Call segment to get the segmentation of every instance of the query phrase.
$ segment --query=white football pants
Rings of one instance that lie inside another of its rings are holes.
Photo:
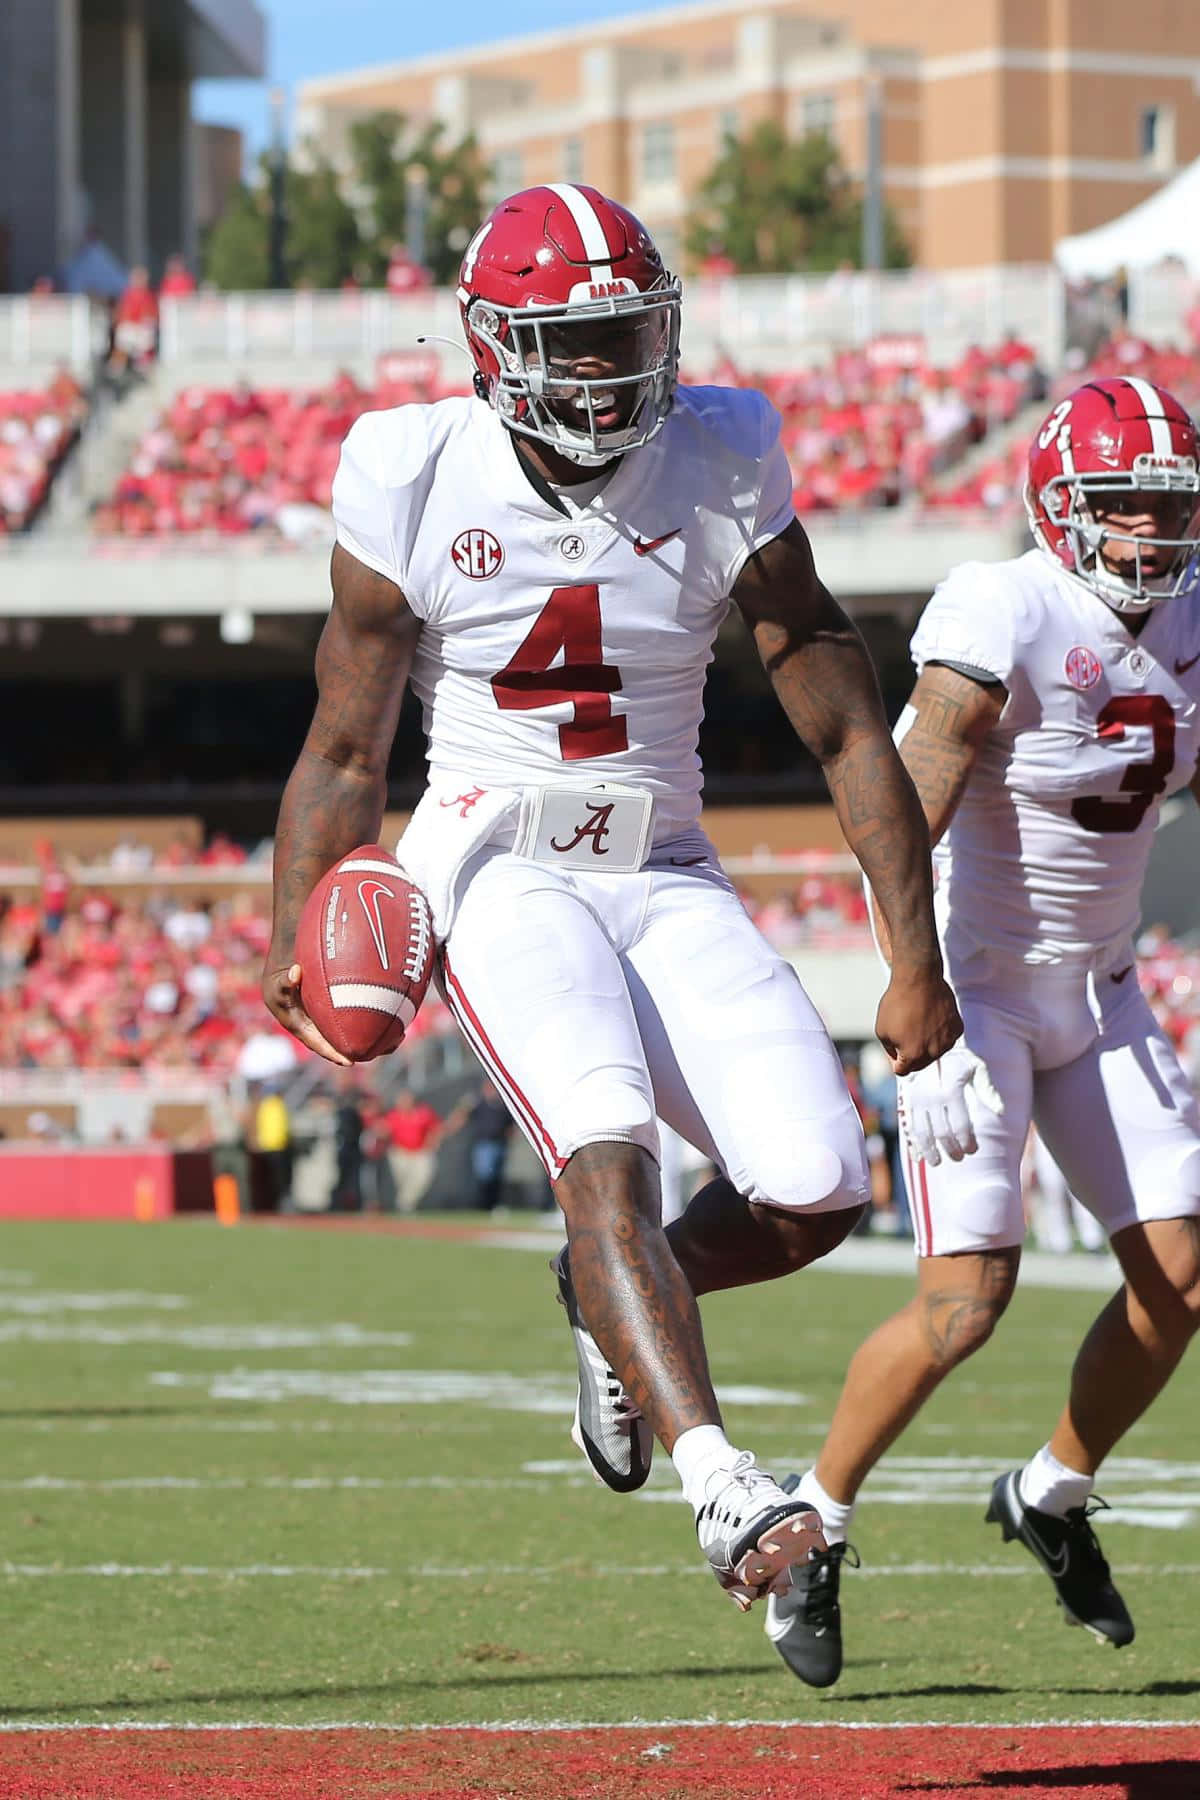
[[[863,1134],[833,1045],[792,968],[770,947],[749,919],[706,837],[697,832],[655,848],[649,863],[637,873],[606,875],[548,867],[489,845],[468,862],[440,971],[446,1003],[554,1181],[578,1148],[597,1141],[633,1142],[659,1156],[656,1113],[722,1171],[743,1196],[778,1207],[832,1210],[865,1204],[869,1189]]]
[[[1133,961],[1094,975],[1074,965],[1026,965],[985,949],[952,963],[950,973],[964,1021],[966,1044],[984,1060],[1006,1107],[999,1118],[980,1105],[972,1108],[979,1150],[956,1164],[946,1160],[934,1168],[905,1154],[905,1175],[919,1256],[1019,1245],[1025,1236],[1019,1168],[1031,1118],[1072,1192],[1110,1235],[1135,1222],[1200,1214],[1200,1110],[1171,1045],[1158,1026],[1139,986]]]

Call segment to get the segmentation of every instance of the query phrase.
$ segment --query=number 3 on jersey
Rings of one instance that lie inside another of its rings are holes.
[[[1100,739],[1112,742],[1125,738],[1125,725],[1149,727],[1152,735],[1152,755],[1147,761],[1130,764],[1121,782],[1121,789],[1132,797],[1124,801],[1084,797],[1072,803],[1071,814],[1086,830],[1099,833],[1130,833],[1137,830],[1157,795],[1163,792],[1175,762],[1175,716],[1169,701],[1159,694],[1113,696],[1096,715]]]
[[[599,587],[593,584],[555,588],[513,658],[491,683],[499,709],[527,711],[565,703],[573,704],[573,720],[557,727],[561,756],[568,761],[617,753],[629,748],[626,717],[613,714],[610,695],[623,687],[618,668],[604,664]],[[561,650],[564,661],[551,667]]]

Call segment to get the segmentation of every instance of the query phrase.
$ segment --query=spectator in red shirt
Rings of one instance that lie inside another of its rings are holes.
[[[443,1132],[443,1121],[433,1107],[417,1098],[411,1090],[405,1089],[398,1093],[394,1104],[382,1120],[388,1143],[388,1157],[394,1185],[394,1206],[397,1211],[408,1213],[416,1210],[432,1179],[437,1147]]]
[[[402,296],[428,288],[431,284],[429,272],[414,261],[401,243],[392,246],[386,277],[386,285],[389,293]]]
[[[159,290],[160,297],[177,297],[190,295],[196,291],[196,281],[187,266],[184,258],[177,253],[167,259],[163,278]]]
[[[119,375],[149,363],[156,353],[158,338],[158,301],[150,285],[148,271],[143,265],[131,269],[128,285],[116,304],[113,315],[113,343],[109,361],[110,371]]]

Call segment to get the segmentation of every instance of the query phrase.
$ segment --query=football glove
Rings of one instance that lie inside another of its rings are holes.
[[[955,1163],[978,1149],[971,1108],[980,1103],[998,1117],[1005,1108],[982,1059],[960,1042],[928,1067],[898,1079],[898,1115],[901,1128],[914,1155],[934,1167],[940,1164],[943,1154]]]

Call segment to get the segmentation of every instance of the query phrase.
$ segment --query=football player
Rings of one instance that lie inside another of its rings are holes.
[[[829,1546],[768,1609],[766,1629],[794,1673],[816,1687],[834,1682],[842,1664],[838,1580],[851,1513],[863,1479],[949,1371],[986,1341],[1014,1291],[1024,1234],[1019,1167],[1031,1116],[1067,1183],[1108,1235],[1125,1281],[1091,1328],[1075,1360],[1067,1404],[1048,1442],[1023,1466],[996,1479],[986,1517],[1027,1548],[1050,1576],[1067,1620],[1118,1646],[1135,1634],[1089,1519],[1096,1470],[1169,1379],[1200,1319],[1200,1115],[1188,1082],[1138,986],[1132,938],[1161,799],[1188,784],[1200,794],[1200,621],[1197,432],[1183,406],[1142,379],[1087,382],[1054,408],[1032,442],[1025,499],[1036,548],[1008,563],[957,567],[930,600],[911,643],[919,678],[896,732],[934,839],[939,932],[966,1027],[961,1045],[898,1084],[909,1149],[906,1176],[919,1260],[916,1297],[857,1350],[823,1449],[796,1489],[820,1511]]]
[[[790,966],[757,934],[699,825],[698,727],[712,641],[732,599],[745,617],[788,718],[821,762],[845,833],[869,876],[896,950],[877,1028],[900,1073],[926,1067],[962,1029],[936,944],[927,827],[884,720],[873,672],[860,638],[820,582],[794,509],[777,414],[757,391],[677,387],[680,291],[638,219],[591,188],[556,183],[518,193],[497,207],[466,249],[458,291],[476,394],[364,415],[347,436],[334,486],[333,608],[317,654],[318,708],[282,802],[276,841],[275,927],[263,990],[273,1013],[314,1050],[330,1053],[303,1010],[293,935],[306,895],[339,854],[379,833],[396,715],[409,679],[424,708],[430,780],[397,853],[431,903],[447,1004],[544,1165],[567,1224],[556,1280],[574,1335],[581,1384],[574,1434],[598,1477],[619,1490],[641,1485],[656,1435],[677,1466],[713,1573],[744,1609],[821,1541],[816,1517],[725,1437],[705,1358],[696,1295],[786,1273],[831,1250],[853,1226],[868,1196],[863,1137],[832,1045]],[[723,1171],[664,1235],[660,1224],[657,1113]]]

